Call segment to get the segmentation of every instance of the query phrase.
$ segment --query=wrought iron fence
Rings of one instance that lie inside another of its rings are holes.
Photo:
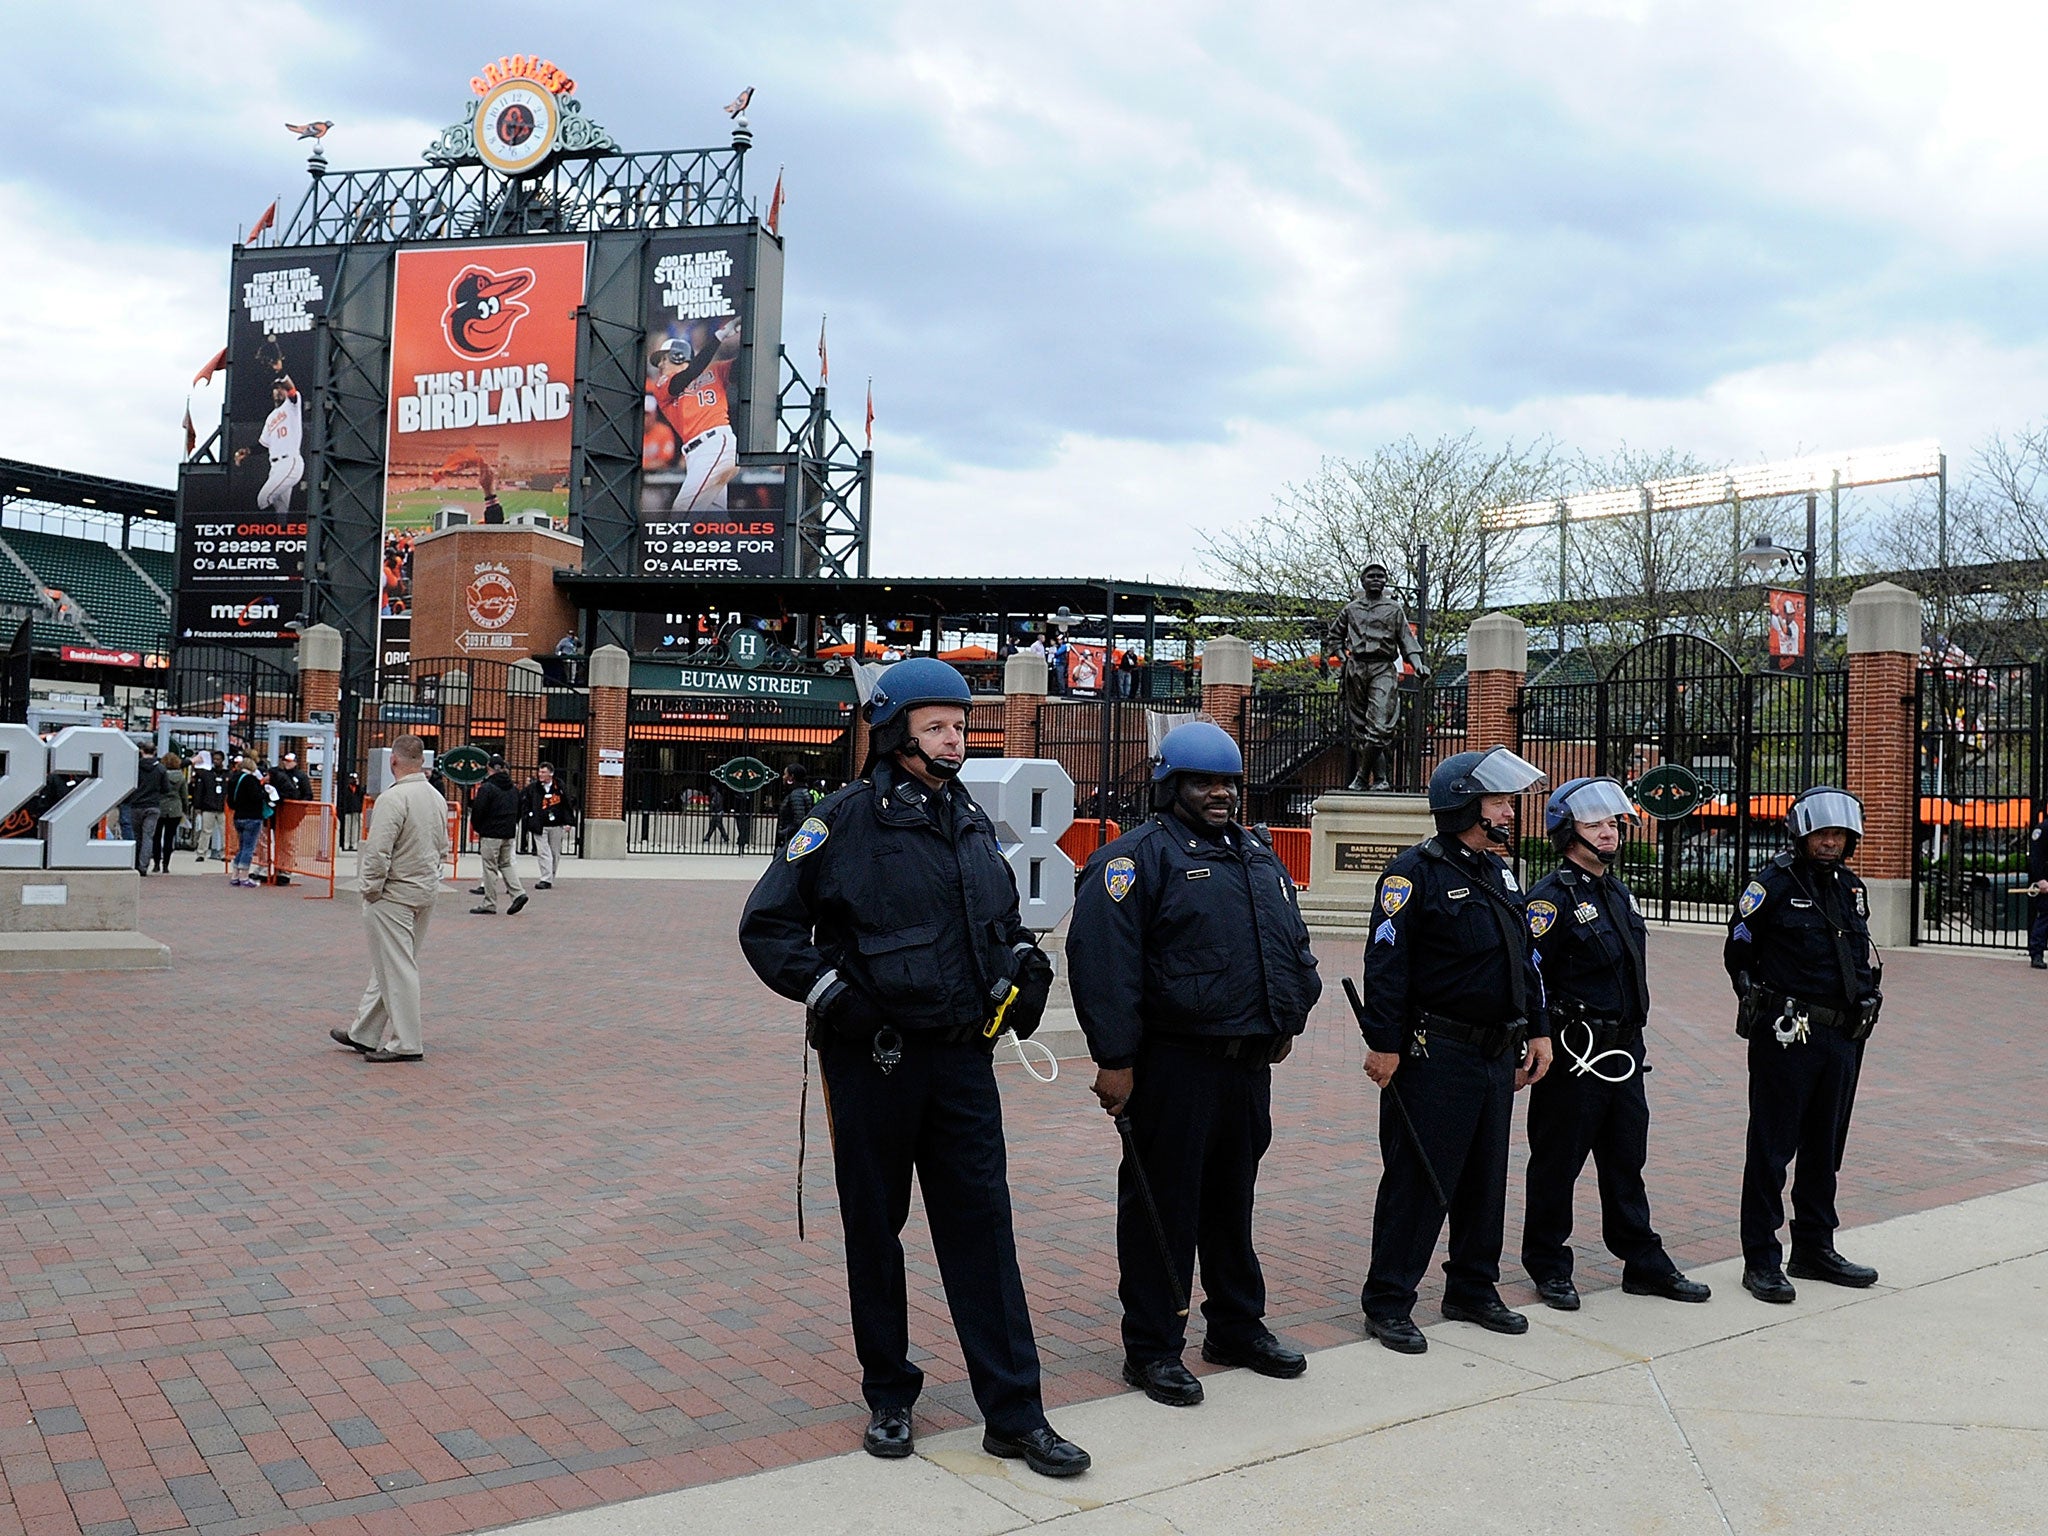
[[[2016,949],[2029,945],[2029,922],[2045,900],[2028,894],[2028,850],[2048,789],[2048,724],[2043,705],[2044,663],[1921,668],[1917,675],[1918,782],[1913,870],[1914,941]]]
[[[254,743],[260,740],[260,728],[268,722],[300,720],[301,697],[296,665],[281,658],[289,652],[270,655],[244,647],[215,644],[182,644],[171,654],[167,687],[168,713],[198,716],[228,716],[234,735]]]
[[[635,692],[629,696],[624,798],[628,852],[738,854],[765,852],[775,844],[777,815],[784,793],[778,778],[787,765],[801,764],[813,790],[837,788],[859,769],[851,760],[852,706],[743,701],[668,693]],[[777,778],[757,789],[742,789],[744,774],[715,775],[714,771],[750,758],[772,771]]]
[[[1629,829],[1619,868],[1648,916],[1661,921],[1724,922],[1751,870],[1784,847],[1782,816],[1792,796],[1806,785],[1846,778],[1847,673],[1843,671],[1746,673],[1723,648],[1696,636],[1656,636],[1624,653],[1600,682],[1533,687],[1521,695],[1519,749],[1557,785],[1580,776],[1605,775],[1630,783],[1661,763],[1679,763],[1693,770],[1711,793],[1708,801],[1682,820],[1644,823]],[[1554,866],[1555,855],[1542,835],[1543,794],[1523,797],[1518,865],[1525,879]]]
[[[1194,713],[1199,700],[1189,700],[1185,709],[1138,700],[1048,699],[1038,711],[1036,756],[1060,761],[1076,783],[1076,817],[1097,824],[1098,836],[1104,832],[1102,822],[1129,829],[1151,813],[1150,763],[1154,733]]]
[[[1245,819],[1274,826],[1307,826],[1316,797],[1348,785],[1356,768],[1350,754],[1348,719],[1340,687],[1256,691],[1243,701],[1239,738],[1245,753]],[[1399,694],[1399,720],[1390,766],[1392,787],[1398,791],[1424,789],[1431,771],[1443,757],[1462,749],[1466,732],[1467,687],[1460,683],[1446,686],[1403,687]]]

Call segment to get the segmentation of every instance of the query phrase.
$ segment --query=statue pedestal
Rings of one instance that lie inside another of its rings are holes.
[[[1356,938],[1362,944],[1371,934],[1370,910],[1380,874],[1397,854],[1434,834],[1436,828],[1424,795],[1409,793],[1333,791],[1318,798],[1311,809],[1311,885],[1298,899],[1304,919],[1313,934]]]
[[[64,970],[168,969],[170,949],[137,931],[140,876],[133,870],[74,870],[0,869],[0,973]]]

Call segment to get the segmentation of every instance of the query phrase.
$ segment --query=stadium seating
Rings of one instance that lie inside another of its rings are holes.
[[[98,645],[150,652],[165,646],[171,625],[164,603],[114,549],[104,543],[21,528],[5,528],[0,535],[46,586],[64,592],[80,607],[82,628]],[[12,562],[0,557],[0,601],[33,604],[36,597]],[[37,620],[34,633],[39,648],[81,643],[83,637],[71,625]],[[169,591],[172,560],[166,552],[141,550],[132,553],[156,581]]]

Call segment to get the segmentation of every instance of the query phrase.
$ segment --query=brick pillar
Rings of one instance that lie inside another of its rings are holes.
[[[343,640],[339,630],[327,624],[318,624],[301,633],[297,649],[301,719],[310,719],[314,712],[329,711],[339,720]]]
[[[1887,581],[1858,590],[1848,606],[1849,694],[1847,733],[1847,789],[1863,801],[1865,830],[1852,864],[1868,885],[1871,934],[1879,945],[1900,945],[1911,941],[1911,871],[1917,815],[1917,724],[1914,706],[1915,673],[1921,646],[1922,609],[1919,594]]]
[[[1027,651],[1020,651],[1007,659],[1004,671],[1004,756],[1013,759],[1038,757],[1038,714],[1048,694],[1049,667],[1045,658]]]
[[[1520,736],[1517,709],[1527,670],[1527,633],[1522,621],[1496,611],[1473,622],[1467,635],[1467,719],[1466,750],[1485,751],[1497,746],[1516,747]]]
[[[1253,670],[1251,647],[1239,637],[1225,635],[1214,637],[1205,642],[1200,659],[1200,673],[1203,711],[1235,739],[1240,739],[1243,726],[1244,702],[1252,691]]]
[[[627,699],[630,681],[630,657],[621,647],[605,644],[589,656],[589,706],[586,739],[585,808],[581,847],[584,858],[618,859],[626,855],[626,828],[623,806],[623,768],[627,737]],[[608,761],[620,772],[609,777],[601,770]]]
[[[505,756],[517,779],[532,772],[541,761],[540,724],[543,707],[543,674],[538,662],[530,657],[514,662],[507,672]]]

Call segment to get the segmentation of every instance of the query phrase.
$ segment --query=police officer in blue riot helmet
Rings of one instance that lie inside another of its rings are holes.
[[[1589,1154],[1596,1165],[1604,1243],[1622,1261],[1625,1292],[1695,1303],[1709,1300],[1710,1288],[1681,1275],[1652,1226],[1644,1178],[1650,1117],[1643,1076],[1647,1071],[1644,1038],[1650,1000],[1646,962],[1647,927],[1632,895],[1615,868],[1622,846],[1622,825],[1637,814],[1624,788],[1612,778],[1577,778],[1557,788],[1545,804],[1545,830],[1563,863],[1531,888],[1527,908],[1530,934],[1539,949],[1555,1052],[1553,1069],[1530,1089],[1527,1119],[1529,1146],[1522,1260],[1544,1303],[1558,1310],[1578,1310],[1571,1243],[1574,1188]]]
[[[853,1331],[871,1418],[862,1446],[878,1458],[906,1457],[913,1451],[912,1412],[924,1375],[910,1360],[902,1231],[916,1174],[945,1291],[985,1427],[984,1449],[1056,1478],[1084,1472],[1090,1457],[1050,1428],[1042,1406],[1039,1362],[1014,1245],[999,1097],[990,1058],[1000,1027],[1028,1036],[1043,1014],[1052,968],[1020,921],[1017,890],[989,819],[957,779],[965,754],[971,692],[958,671],[935,658],[915,658],[883,671],[866,705],[871,751],[861,776],[814,807],[753,890],[740,921],[740,944],[754,970],[776,992],[804,1004],[824,1083],[845,1239]]]
[[[1543,784],[1543,773],[1505,747],[1451,755],[1431,775],[1427,796],[1438,834],[1394,857],[1379,882],[1364,961],[1361,1027],[1367,1046],[1365,1070],[1381,1091],[1379,1130],[1383,1172],[1375,1203],[1370,1266],[1361,1299],[1368,1328],[1388,1349],[1421,1354],[1428,1344],[1410,1315],[1447,1216],[1450,1237],[1442,1315],[1510,1335],[1527,1331],[1527,1319],[1505,1307],[1498,1294],[1513,1093],[1542,1078],[1552,1059],[1543,988],[1521,888],[1501,854],[1514,848],[1515,797]]]
[[[1153,765],[1153,815],[1091,856],[1080,879],[1067,945],[1076,1010],[1099,1070],[1093,1090],[1104,1109],[1127,1125],[1126,1156],[1120,1169],[1117,1232],[1126,1381],[1170,1407],[1202,1402],[1203,1386],[1184,1366],[1186,1301],[1200,1254],[1206,1360],[1288,1379],[1306,1371],[1305,1355],[1279,1341],[1264,1324],[1266,1290],[1251,1234],[1258,1165],[1271,1140],[1271,1066],[1286,1059],[1322,989],[1290,877],[1271,847],[1237,821],[1243,764],[1237,743],[1217,724],[1196,720],[1166,732]]]
[[[1724,947],[1724,964],[1739,998],[1737,1033],[1747,1040],[1750,1114],[1741,1198],[1744,1287],[1760,1300],[1783,1304],[1797,1299],[1791,1278],[1855,1287],[1874,1285],[1878,1271],[1846,1260],[1832,1245],[1838,1219],[1834,1198],[1865,1047],[1881,1008],[1881,969],[1868,931],[1868,891],[1848,864],[1863,831],[1862,803],[1843,790],[1821,785],[1796,796],[1784,819],[1791,846],[1758,871],[1739,896]],[[1781,1268],[1785,1173],[1794,1162],[1790,1262]]]

